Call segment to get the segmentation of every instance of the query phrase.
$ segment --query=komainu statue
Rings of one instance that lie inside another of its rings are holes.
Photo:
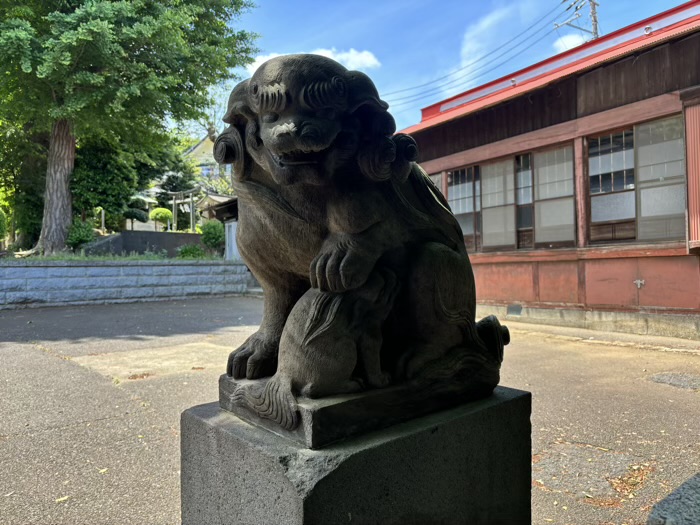
[[[228,357],[227,375],[241,382],[233,401],[290,430],[298,424],[297,401],[300,396],[315,398],[399,385],[436,395],[473,399],[489,395],[498,383],[504,345],[509,343],[509,332],[492,316],[477,323],[474,277],[460,227],[441,193],[417,163],[417,145],[409,135],[395,134],[395,123],[371,80],[362,72],[350,71],[331,59],[315,55],[289,55],[271,59],[232,90],[224,120],[229,125],[214,144],[217,162],[233,165],[234,183],[239,200],[238,246],[241,256],[264,289],[264,315],[258,331]]]

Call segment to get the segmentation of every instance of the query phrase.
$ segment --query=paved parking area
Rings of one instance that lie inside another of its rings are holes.
[[[184,301],[0,311],[0,525],[179,525],[179,413],[188,407],[217,399],[217,378],[224,369],[228,353],[254,331],[261,318],[262,300],[254,297],[222,297]],[[700,353],[695,342],[512,324],[513,342],[507,349],[502,384],[533,391],[533,523],[643,525],[651,505],[700,469]]]

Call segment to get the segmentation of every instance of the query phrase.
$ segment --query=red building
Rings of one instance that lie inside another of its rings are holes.
[[[480,303],[490,309],[530,319],[606,329],[700,337],[700,67],[700,0],[694,0],[517,72],[423,109],[421,123],[404,130],[418,141],[421,163],[447,198],[463,229],[475,272]]]

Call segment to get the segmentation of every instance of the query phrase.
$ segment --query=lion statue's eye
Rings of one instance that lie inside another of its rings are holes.
[[[280,116],[276,113],[265,113],[261,118],[262,122],[267,123],[273,123],[277,121],[279,117]]]

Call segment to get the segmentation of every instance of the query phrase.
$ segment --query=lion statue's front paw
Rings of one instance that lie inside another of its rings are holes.
[[[279,344],[277,339],[267,337],[263,334],[257,332],[251,336],[237,349],[229,354],[227,366],[227,374],[232,377],[238,379],[246,378],[249,379],[256,379],[273,375],[277,367],[277,359]]]
[[[332,248],[323,250],[315,257],[310,266],[310,280],[312,288],[317,288],[323,291],[339,293],[358,288],[366,282],[374,267],[375,261],[355,248],[337,245]]]

